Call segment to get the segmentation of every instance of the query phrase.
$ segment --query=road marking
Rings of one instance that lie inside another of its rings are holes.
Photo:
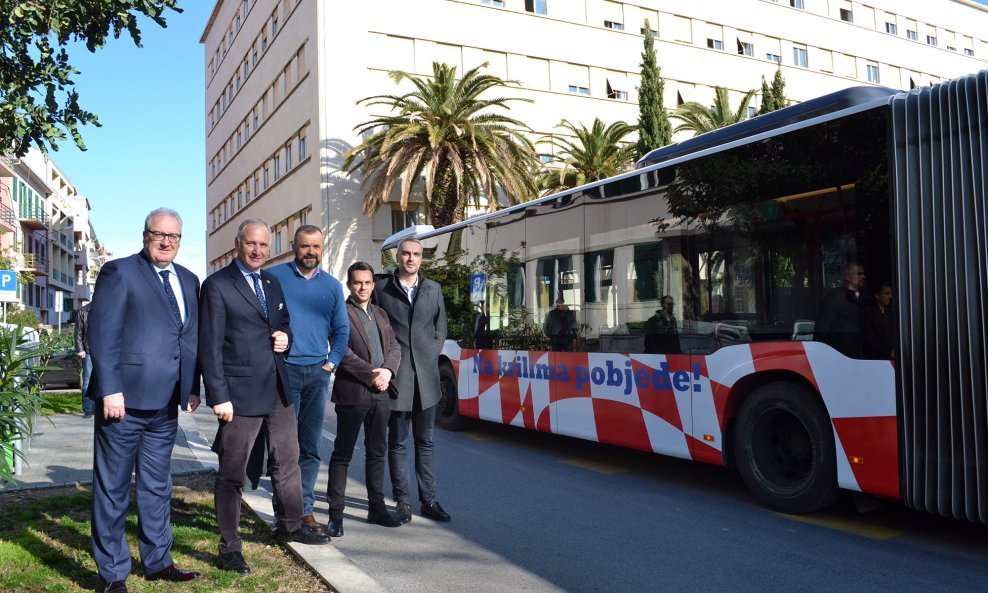
[[[576,459],[569,459],[561,460],[562,463],[583,469],[606,475],[613,475],[625,473],[628,469],[602,462],[586,459],[574,458]]]
[[[881,540],[886,540],[905,535],[906,532],[867,524],[852,520],[834,517],[816,516],[800,516],[777,512],[777,516],[800,522],[830,529],[837,530],[872,539]]]
[[[496,439],[496,437],[488,433],[472,431],[464,431],[462,434],[476,441],[483,442],[488,441],[492,441]]]

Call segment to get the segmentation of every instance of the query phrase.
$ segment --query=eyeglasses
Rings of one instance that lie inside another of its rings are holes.
[[[145,230],[150,235],[152,239],[159,242],[166,238],[173,242],[178,242],[182,239],[182,235],[177,233],[165,233],[157,231]]]

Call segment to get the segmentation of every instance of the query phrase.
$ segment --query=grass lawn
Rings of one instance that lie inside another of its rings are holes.
[[[82,414],[81,392],[51,393],[46,393],[42,392],[43,400],[41,408],[41,413],[46,416],[54,414]]]
[[[175,478],[172,503],[173,559],[179,568],[199,570],[203,576],[189,583],[145,582],[138,557],[136,508],[132,502],[127,523],[133,566],[127,585],[130,591],[141,592],[181,591],[191,593],[236,592],[329,592],[328,588],[278,544],[267,526],[248,511],[242,517],[241,530],[244,541],[244,555],[253,570],[251,575],[243,577],[216,568],[218,535],[213,508],[213,472]],[[91,553],[90,530],[91,489],[82,487],[0,494],[0,591],[15,593],[50,592],[74,593],[93,590],[100,584]]]

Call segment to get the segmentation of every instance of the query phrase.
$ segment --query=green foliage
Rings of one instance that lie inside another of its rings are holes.
[[[645,38],[641,65],[641,85],[638,90],[639,106],[638,132],[639,136],[636,147],[637,159],[645,156],[649,151],[669,144],[672,139],[672,128],[668,114],[663,105],[664,84],[654,48],[654,39],[648,19],[644,20]]]
[[[785,94],[785,81],[782,74],[781,66],[778,66],[770,87],[763,75],[761,83],[761,106],[758,113],[759,115],[780,109],[786,107],[787,101]]]
[[[533,145],[523,133],[532,131],[521,122],[493,110],[509,110],[510,101],[528,101],[520,98],[501,97],[483,98],[479,96],[518,84],[479,72],[488,64],[466,71],[461,79],[456,77],[456,67],[434,61],[432,77],[422,77],[394,70],[389,74],[396,84],[407,81],[416,89],[403,95],[378,95],[359,100],[358,104],[389,109],[391,114],[374,118],[357,126],[356,131],[366,140],[346,153],[343,167],[348,173],[361,172],[366,191],[363,205],[364,213],[370,216],[388,201],[395,186],[400,187],[400,207],[407,210],[411,188],[424,176],[424,194],[431,223],[438,228],[463,219],[463,209],[468,203],[479,207],[481,199],[486,197],[490,211],[497,210],[499,191],[510,204],[528,200],[537,192],[530,171],[538,162]]]
[[[556,160],[562,166],[558,169],[547,169],[538,177],[539,188],[545,193],[553,193],[613,176],[632,167],[636,146],[621,141],[636,128],[622,121],[615,122],[605,127],[600,118],[596,118],[589,129],[582,124],[576,125],[564,119],[556,126],[564,129],[568,135],[576,136],[574,141],[566,137],[554,136],[539,140],[555,146]]]
[[[19,325],[24,327],[37,328],[40,324],[40,320],[34,310],[25,308],[15,303],[8,303],[7,323],[14,325]]]
[[[21,452],[13,448],[12,442],[22,435],[31,435],[34,417],[39,413],[43,399],[40,393],[39,385],[35,378],[37,349],[30,347],[21,326],[14,329],[0,328],[0,447],[3,453],[0,457],[0,481],[13,480],[13,469],[11,451],[17,456],[22,456]]]
[[[714,106],[710,107],[696,102],[688,102],[679,107],[671,117],[682,122],[674,128],[674,132],[690,131],[697,135],[734,124],[747,119],[747,112],[748,106],[755,93],[754,89],[745,93],[739,106],[736,110],[732,110],[729,103],[728,91],[722,87],[715,87]]]
[[[57,150],[57,144],[67,138],[67,132],[79,148],[86,149],[78,127],[85,124],[100,125],[97,116],[81,107],[72,77],[79,72],[70,64],[66,46],[71,42],[82,42],[91,53],[105,45],[110,35],[117,39],[125,30],[137,46],[141,47],[141,35],[136,21],[142,13],[162,27],[167,26],[163,15],[167,8],[181,13],[176,0],[47,0],[0,0],[0,14],[6,22],[0,28],[0,153],[24,154],[32,145],[44,150]]]
[[[39,336],[38,356],[42,365],[47,365],[53,355],[59,352],[70,350],[74,350],[74,334],[70,332],[57,333],[42,329]]]

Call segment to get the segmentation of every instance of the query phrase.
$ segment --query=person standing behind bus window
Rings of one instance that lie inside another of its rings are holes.
[[[645,353],[660,353],[667,354],[680,352],[678,336],[678,323],[674,315],[674,299],[669,295],[664,295],[661,300],[661,308],[645,322]]]
[[[437,282],[424,278],[419,272],[423,255],[422,243],[414,239],[405,239],[397,247],[398,268],[393,276],[376,282],[372,301],[388,313],[390,323],[401,348],[401,364],[396,375],[397,398],[392,401],[388,433],[388,459],[397,516],[404,524],[411,520],[410,493],[406,444],[410,425],[415,448],[415,467],[422,515],[437,521],[450,521],[450,516],[438,503],[433,465],[433,432],[441,391],[438,361],[447,335],[447,322],[442,290]]]
[[[865,307],[863,326],[864,357],[871,359],[895,359],[894,344],[894,324],[892,314],[890,309],[893,296],[891,285],[887,283],[880,283],[873,293],[873,300]]]
[[[556,301],[555,309],[550,310],[546,317],[543,329],[550,342],[551,351],[573,352],[577,331],[577,327],[575,313],[569,309],[563,298],[559,297]]]
[[[865,275],[863,267],[856,263],[851,263],[843,268],[842,286],[827,293],[822,300],[814,331],[815,339],[829,345],[846,356],[852,358],[861,358],[863,353],[861,292],[865,282]]]

